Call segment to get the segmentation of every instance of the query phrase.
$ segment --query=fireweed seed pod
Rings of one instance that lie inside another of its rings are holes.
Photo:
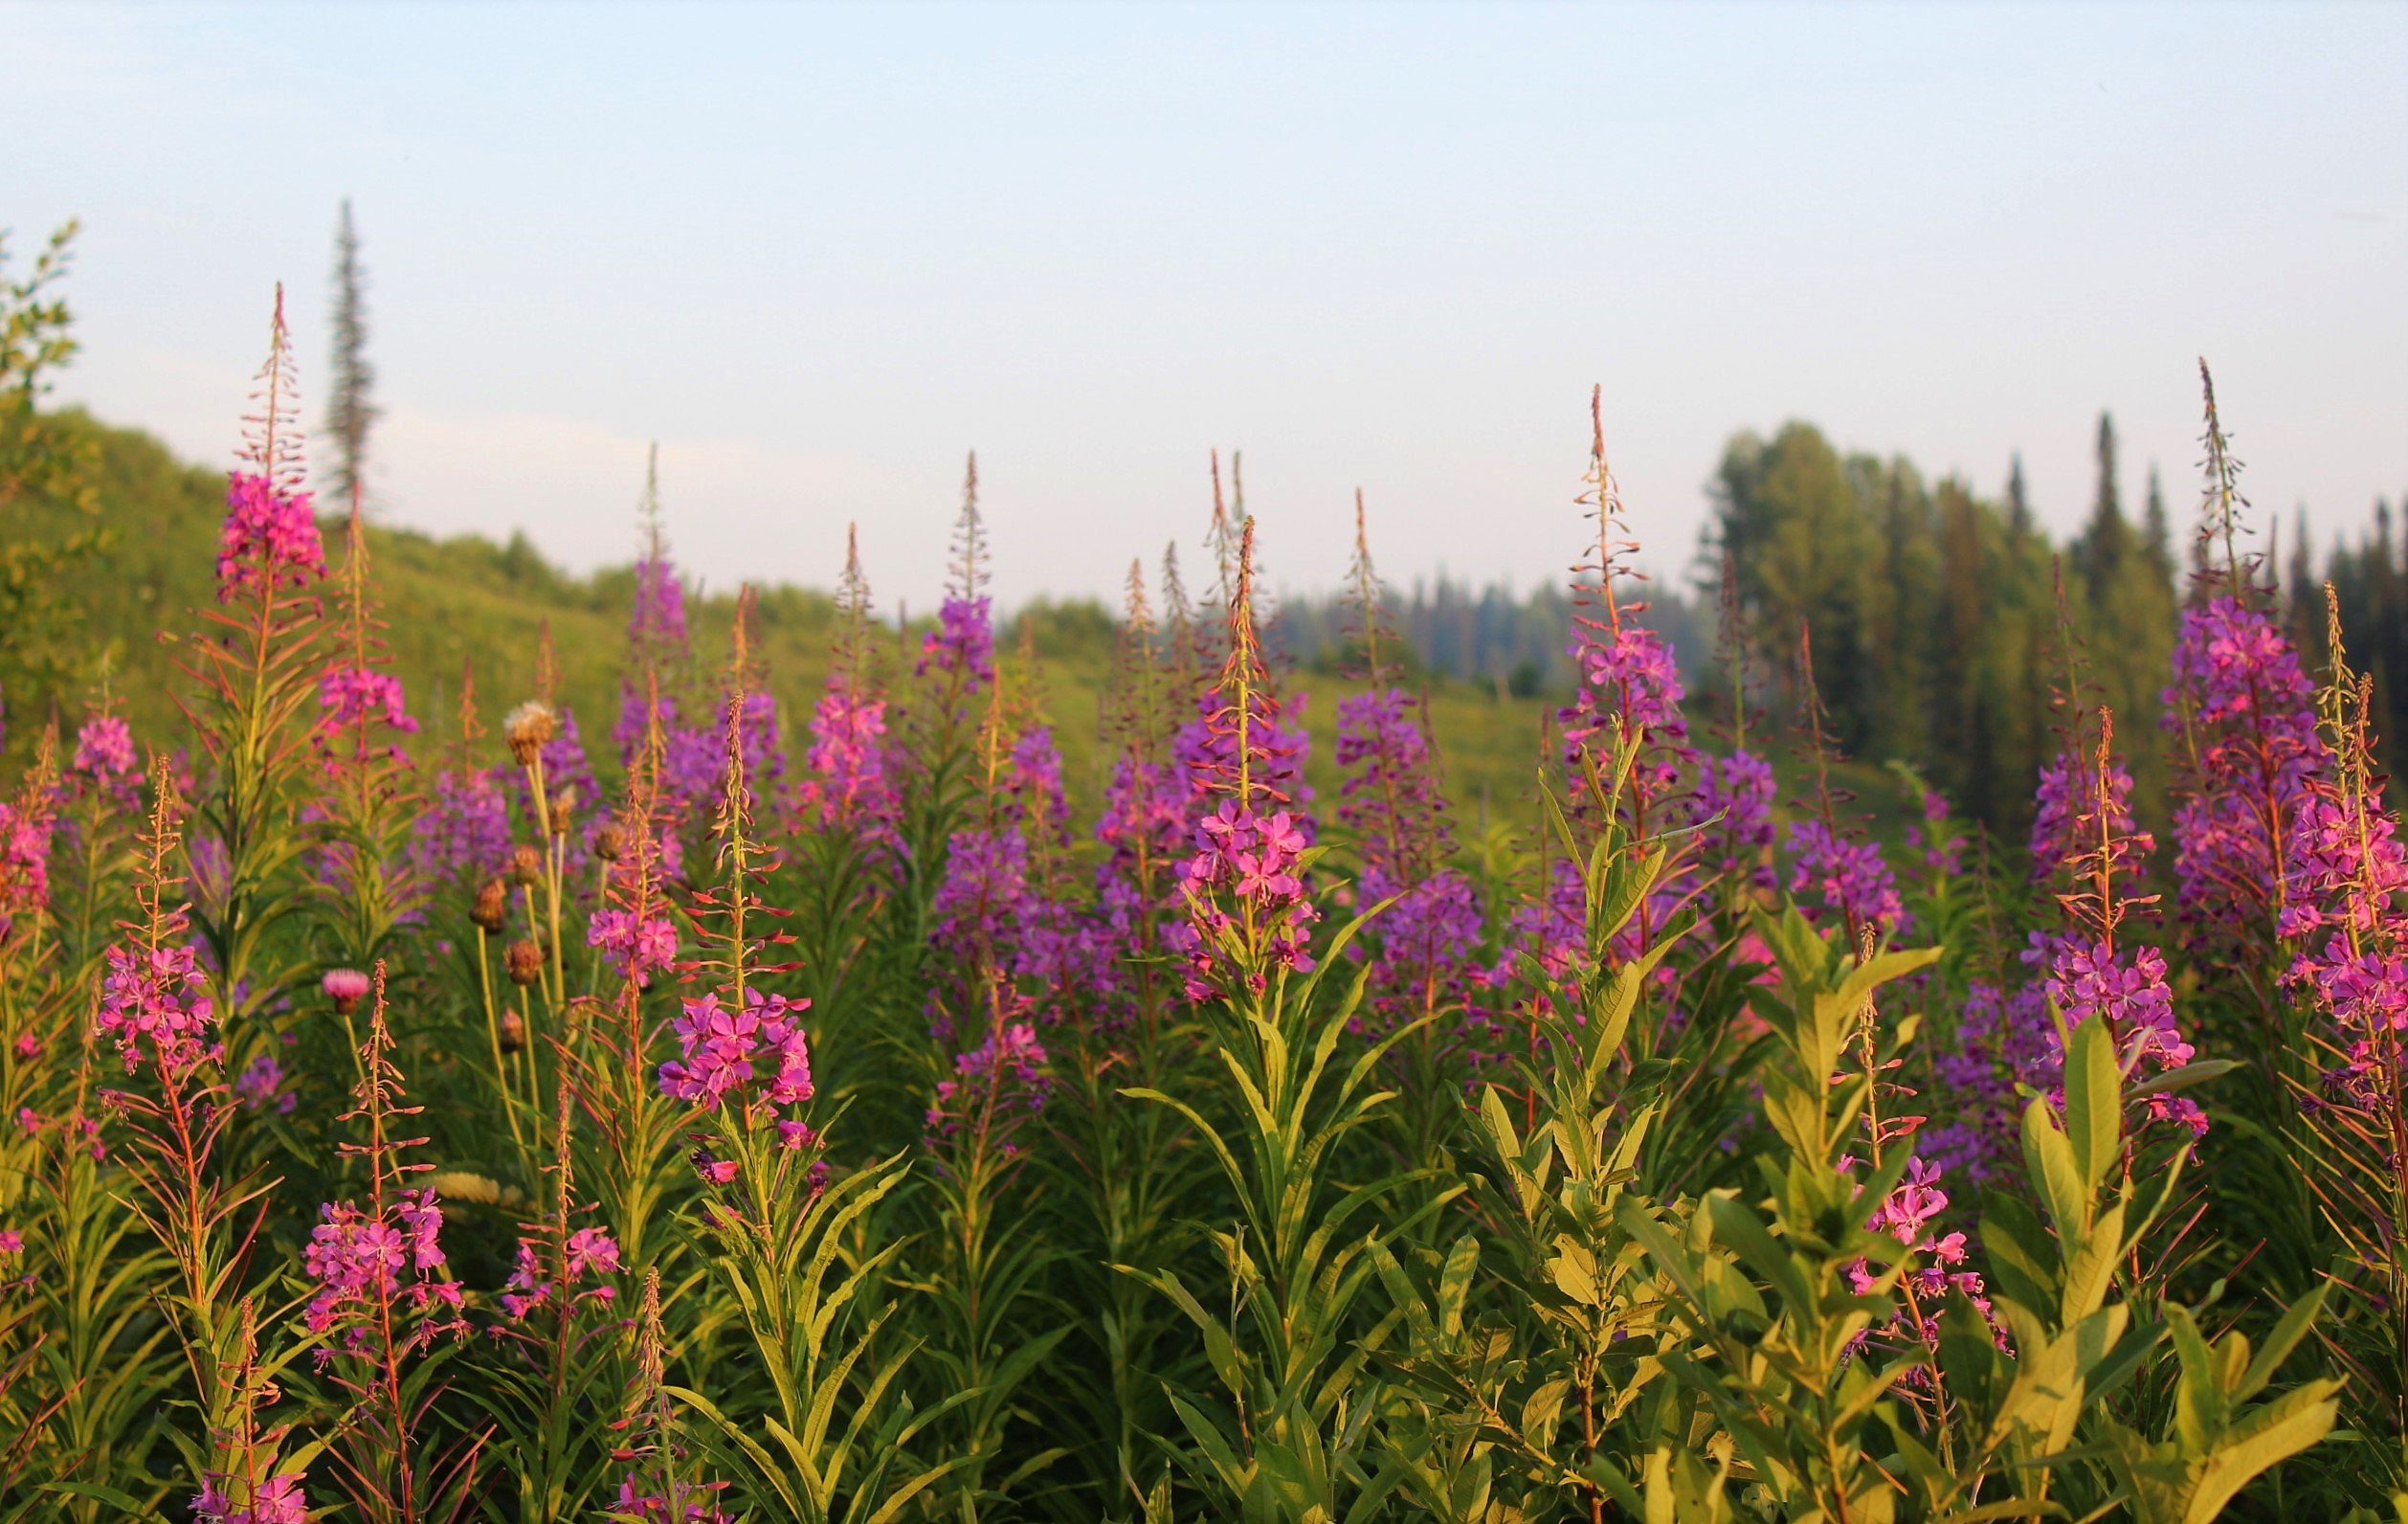
[[[616,819],[608,819],[601,823],[595,831],[593,844],[596,855],[605,862],[618,862],[625,856],[628,843],[626,830]]]
[[[515,761],[523,767],[533,765],[543,748],[556,734],[556,719],[550,707],[540,701],[528,701],[511,710],[504,720],[504,738]]]
[[[505,968],[510,981],[523,988],[534,985],[541,977],[544,960],[542,951],[533,940],[522,939],[510,944],[505,952]]]
[[[531,886],[542,881],[544,859],[536,846],[523,842],[515,846],[512,855],[511,875],[514,882],[523,886]]]
[[[354,1012],[370,988],[369,976],[356,970],[341,968],[327,971],[322,978],[322,990],[333,1002],[339,1014],[348,1016]]]
[[[519,1011],[505,1007],[502,1012],[497,1026],[497,1036],[500,1046],[504,1053],[516,1053],[525,1046],[526,1037],[525,1022]]]
[[[508,885],[502,877],[494,877],[486,880],[479,887],[470,913],[471,922],[488,933],[501,931],[506,920],[508,906]]]

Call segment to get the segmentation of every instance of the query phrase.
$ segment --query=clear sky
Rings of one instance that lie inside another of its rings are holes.
[[[325,279],[337,200],[355,199],[386,420],[371,482],[388,520],[443,531],[520,527],[573,567],[627,558],[646,440],[660,440],[671,534],[681,562],[718,587],[747,576],[830,584],[854,519],[883,607],[936,594],[964,450],[979,450],[1001,595],[1115,592],[1130,559],[1201,535],[1209,447],[1239,448],[1275,582],[1332,586],[1345,570],[1353,487],[1367,490],[1384,571],[1536,581],[1575,556],[1589,384],[1603,382],[1610,452],[1656,565],[1686,566],[1724,438],[1795,418],[1996,492],[2018,447],[2044,519],[2067,527],[2088,504],[2095,415],[2112,408],[2127,442],[2127,502],[2157,460],[2179,513],[2196,501],[2196,354],[2209,355],[2260,504],[2308,504],[2327,531],[2408,487],[2408,6],[112,6],[0,4],[0,217],[20,256],[70,213],[88,228],[71,289],[86,348],[61,392],[211,463],[227,459],[276,280],[287,282],[310,395],[323,395]]]

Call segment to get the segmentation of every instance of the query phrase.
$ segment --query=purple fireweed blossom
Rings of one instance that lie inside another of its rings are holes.
[[[1956,1049],[1934,1054],[1933,1070],[1946,1103],[1938,1119],[1919,1136],[1922,1152],[1946,1172],[1960,1173],[1979,1187],[2004,1177],[2019,1154],[2019,1130],[2024,1105],[2018,1086],[2045,1088],[2053,1080],[2052,1065],[2058,1062],[2057,1036],[2040,985],[2026,983],[2008,994],[1993,981],[1975,980],[1970,984],[1958,1018]]]
[[[512,844],[507,800],[502,780],[490,770],[477,770],[464,774],[447,770],[436,776],[428,803],[414,823],[408,858],[414,876],[426,883],[457,878],[479,880],[502,872],[510,863]]]
[[[934,1103],[927,1109],[925,1123],[931,1136],[950,1136],[984,1111],[991,1118],[1036,1112],[1042,1109],[1051,1089],[1047,1054],[1032,1023],[1014,1020],[990,1033],[978,1048],[955,1056],[954,1077],[938,1082]]]
[[[1774,840],[1773,807],[1778,793],[1772,764],[1745,751],[1736,751],[1727,756],[1702,760],[1694,811],[1706,824],[1705,868],[1735,885],[1768,894],[1778,887],[1770,854]]]
[[[1918,1155],[1909,1159],[1904,1177],[1867,1220],[1867,1229],[1891,1236],[1923,1263],[1910,1263],[1897,1286],[1906,1304],[1887,1322],[1859,1334],[1848,1345],[1851,1356],[1861,1354],[1875,1340],[1889,1343],[1911,1341],[1932,1350],[1939,1340],[1941,1309],[1950,1291],[1962,1291],[1978,1311],[2001,1349],[2007,1347],[1979,1273],[1959,1268],[1967,1260],[1966,1234],[1956,1231],[1934,1235],[1929,1224],[1949,1208],[1950,1196],[1941,1186],[1942,1172],[1937,1165]],[[1860,1260],[1846,1269],[1853,1289],[1861,1295],[1873,1293],[1880,1279],[1868,1262]],[[1909,1373],[1907,1384],[1929,1386],[1929,1372]],[[1852,1168],[1853,1161],[1842,1160],[1842,1169]]]
[[[129,1074],[146,1062],[156,1065],[167,1077],[179,1078],[204,1060],[218,1057],[223,1047],[215,1041],[212,1002],[207,994],[208,980],[193,945],[164,946],[153,950],[121,944],[108,949],[97,1020],[98,1034],[116,1042]]]
[[[889,828],[898,811],[886,759],[886,703],[842,672],[833,675],[814,709],[805,762],[809,774],[803,786],[803,811],[825,828],[868,828],[874,831]]]
[[[1850,840],[1834,832],[1824,821],[1811,817],[1793,823],[1788,842],[1793,861],[1789,888],[1794,895],[1813,895],[1800,901],[1800,908],[1811,920],[1837,918],[1849,929],[1871,927],[1885,935],[1896,931],[1904,922],[1904,907],[1892,873],[1876,843]]]
[[[2116,872],[2141,872],[2156,847],[2152,834],[2137,829],[2129,801],[2134,782],[2120,758],[2108,758],[2105,799],[2101,799],[2096,762],[2078,746],[2062,751],[2042,768],[2036,796],[2037,808],[2029,840],[2034,879],[2044,879],[2077,858],[2097,851],[2098,814],[2104,801],[2108,838],[2114,845]]]
[[[613,1515],[636,1520],[643,1524],[728,1524],[729,1515],[716,1506],[713,1496],[725,1483],[698,1484],[671,1481],[669,1498],[643,1490],[633,1473],[623,1479]]]
[[[225,1490],[228,1478],[209,1477],[190,1506],[195,1524],[307,1524],[309,1513],[301,1473],[278,1473],[256,1484],[246,1506],[236,1506]]]
[[[231,473],[227,497],[228,512],[222,526],[216,572],[221,602],[244,590],[261,586],[277,589],[297,586],[323,575],[324,566],[323,543],[308,492],[287,493],[275,487],[266,477],[249,472]]]
[[[2164,957],[2150,946],[2114,948],[2103,940],[2069,938],[2049,942],[2035,934],[2036,949],[2046,945],[2049,954],[2043,987],[2068,1031],[2094,1016],[2104,1019],[2115,1040],[2120,1063],[2126,1074],[2165,1072],[2191,1064],[2196,1052],[2178,1031]],[[2204,1113],[2188,1097],[2160,1095],[2148,1098],[2152,1117],[2180,1121],[2196,1134],[2205,1134],[2208,1124]],[[2052,1076],[2062,1075],[2062,1038],[2053,1022],[2044,1037],[2049,1050],[2047,1068]]]
[[[915,676],[925,678],[932,673],[958,684],[961,697],[976,694],[994,680],[991,600],[985,596],[970,596],[955,593],[948,595],[940,606],[937,626],[923,636],[921,654],[915,665]]]
[[[262,1054],[253,1060],[234,1081],[234,1088],[246,1108],[254,1111],[263,1111],[272,1108],[280,1114],[289,1114],[296,1109],[298,1096],[284,1087],[285,1076],[279,1062],[271,1055]]]
[[[809,1049],[801,1016],[811,1002],[747,988],[741,1007],[729,1006],[717,992],[682,1002],[681,1014],[672,1023],[681,1055],[659,1065],[658,1082],[663,1095],[704,1109],[718,1109],[731,1097],[746,1105],[787,1106],[808,1102],[814,1093]],[[765,1084],[758,1064],[769,1066]]]
[[[73,760],[74,769],[97,781],[109,781],[133,775],[138,765],[131,730],[123,717],[97,713],[86,719],[78,729]]]
[[[1033,912],[1035,900],[1028,884],[1029,857],[1027,840],[1015,826],[992,830],[972,828],[955,832],[949,840],[945,873],[930,905],[932,934],[940,943],[970,944],[990,949],[1010,945],[1019,925]]]
[[[400,1192],[397,1204],[385,1216],[372,1215],[349,1200],[325,1204],[304,1253],[304,1269],[321,1286],[305,1311],[304,1322],[315,1333],[335,1325],[346,1308],[404,1295],[413,1311],[436,1307],[458,1309],[463,1295],[457,1283],[429,1276],[448,1264],[438,1240],[442,1218],[434,1191],[410,1189]]]
[[[364,666],[344,665],[329,667],[319,679],[318,701],[323,712],[319,728],[325,732],[341,732],[362,725],[382,725],[400,733],[415,733],[420,727],[407,711],[401,681],[397,676]]]
[[[1013,746],[1003,778],[1013,806],[1031,835],[1051,840],[1066,840],[1068,813],[1062,776],[1062,760],[1049,726],[1036,725],[1023,730]]]
[[[653,974],[672,967],[678,952],[678,940],[674,922],[663,916],[640,916],[630,910],[615,908],[596,910],[589,922],[588,945],[601,950],[605,962],[615,972],[641,984],[648,984]]]
[[[1919,853],[1925,867],[1935,879],[1943,880],[1954,877],[1960,870],[1964,839],[1951,828],[1951,808],[1945,796],[1935,790],[1924,789],[1920,800],[1921,824],[1908,824],[1905,833],[1907,845]]]
[[[2165,691],[2166,726],[2185,736],[2174,825],[2178,908],[2191,923],[2239,930],[2283,913],[2287,836],[2292,817],[2330,759],[2312,709],[2312,687],[2292,646],[2268,616],[2230,594],[2218,594],[2185,610],[2174,660],[2174,683]]]
[[[621,1267],[619,1248],[611,1235],[602,1229],[586,1228],[570,1232],[565,1245],[571,1310],[590,1302],[605,1305],[615,1298],[615,1287],[607,1282],[581,1292],[575,1289],[581,1282],[617,1272]],[[523,1236],[518,1244],[513,1271],[498,1300],[507,1317],[521,1322],[549,1301],[557,1289],[550,1277],[553,1266],[542,1239]]]

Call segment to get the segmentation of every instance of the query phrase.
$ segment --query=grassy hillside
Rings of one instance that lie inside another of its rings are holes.
[[[439,539],[412,530],[371,526],[368,534],[376,592],[396,663],[424,731],[421,751],[455,741],[463,672],[474,672],[477,713],[489,734],[504,710],[533,692],[539,646],[548,628],[562,698],[573,708],[605,771],[634,577],[625,566],[577,578],[550,564],[521,535],[502,545],[474,534]],[[185,684],[161,635],[194,628],[192,611],[214,597],[213,556],[223,508],[224,474],[184,463],[148,435],[77,419],[91,434],[95,502],[105,541],[61,590],[71,622],[61,642],[76,662],[45,687],[10,694],[9,755],[22,761],[53,703],[70,723],[103,682],[122,701],[141,738],[172,744],[182,730],[175,699]],[[1427,689],[1450,791],[1471,836],[1483,816],[1527,822],[1541,719],[1556,699],[1501,693],[1495,685],[1434,677]],[[1114,617],[1096,603],[1041,602],[1022,612],[998,639],[1005,652],[1033,649],[1040,668],[1041,701],[1055,727],[1074,791],[1092,796],[1100,781],[1097,717],[1114,646]],[[836,613],[828,594],[784,585],[760,590],[759,623],[767,676],[791,722],[799,724],[823,679]],[[1292,673],[1289,687],[1306,694],[1305,722],[1315,736],[1313,781],[1326,796],[1335,786],[1329,741],[1338,699],[1359,686],[1325,669]],[[734,598],[721,594],[691,606],[697,663],[725,660]],[[1875,768],[1860,765],[1843,772],[1894,838],[1893,784]],[[56,533],[69,526],[69,514],[33,508],[20,533]],[[896,632],[889,670],[907,674],[917,630]],[[340,527],[327,522],[330,552]]]

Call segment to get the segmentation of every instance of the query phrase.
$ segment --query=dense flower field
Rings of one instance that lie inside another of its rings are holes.
[[[137,736],[107,691],[51,731],[0,815],[0,1502],[21,1518],[368,1519],[1927,1519],[2390,1515],[2408,1472],[2399,1026],[2408,1015],[2407,863],[2371,763],[2370,689],[2341,657],[2308,671],[2272,614],[2210,395],[2202,560],[2167,682],[2176,796],[2138,801],[2071,639],[2059,651],[2061,748],[2026,844],[1974,840],[1932,793],[1895,862],[1866,837],[1834,786],[1808,660],[1791,681],[1801,762],[1783,790],[1743,671],[1726,714],[1690,714],[1670,648],[1645,624],[1600,427],[1592,441],[1576,698],[1555,717],[1523,839],[1460,841],[1421,703],[1404,684],[1367,547],[1354,572],[1367,690],[1337,708],[1334,795],[1304,784],[1308,733],[1255,627],[1252,523],[1215,511],[1209,597],[1131,582],[1099,802],[1067,786],[1030,662],[996,649],[972,471],[946,604],[910,661],[878,638],[858,558],[844,567],[846,631],[822,692],[783,705],[738,618],[732,651],[694,650],[681,583],[656,538],[639,567],[618,713],[579,717],[558,702],[548,652],[492,654],[485,672],[532,667],[489,711],[470,689],[434,745],[381,652],[374,575],[355,511],[332,549],[306,481],[281,321],[226,499],[214,603],[176,634],[187,729]]]

